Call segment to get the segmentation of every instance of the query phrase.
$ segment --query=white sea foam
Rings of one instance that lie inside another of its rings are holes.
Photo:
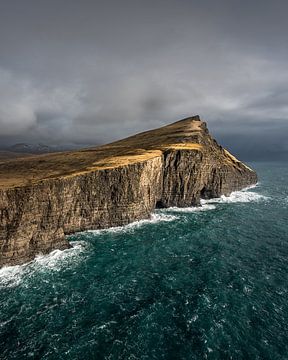
[[[207,211],[216,209],[216,206],[211,204],[203,204],[200,206],[178,208],[180,207],[171,207],[164,210],[170,212],[194,213]]]
[[[253,192],[246,190],[248,189],[242,189],[244,190],[232,192],[229,196],[222,195],[220,198],[216,198],[205,200],[206,199],[201,199],[201,203],[202,205],[214,203],[244,203],[255,202],[269,199],[269,198],[263,195]]]
[[[269,197],[250,191],[251,189],[255,188],[259,185],[257,184],[250,186],[239,191],[232,192],[229,196],[222,195],[222,196],[218,198],[214,198],[206,200],[207,199],[201,199],[200,202],[201,206],[193,207],[186,207],[182,208],[176,207],[171,207],[165,210],[165,212],[173,212],[192,213],[203,212],[216,209],[216,204],[221,203],[244,203],[255,202],[269,199]]]
[[[69,266],[81,259],[80,255],[84,250],[87,243],[82,241],[71,241],[72,248],[61,250],[55,250],[46,255],[39,255],[31,262],[21,265],[4,267],[0,269],[0,288],[7,287],[15,287],[25,278],[32,276],[37,271],[59,271],[65,267]],[[135,228],[138,228],[146,224],[152,224],[162,222],[168,222],[176,220],[177,216],[158,213],[153,213],[150,219],[147,219],[134,222],[125,226],[99,230],[91,230],[87,232],[97,233],[110,232],[119,232],[128,231]]]
[[[70,262],[71,259],[75,260],[76,257],[79,257],[80,254],[84,249],[85,242],[81,241],[80,241],[71,242],[72,247],[68,249],[62,250],[57,249],[53,251],[47,255],[39,255],[31,262],[36,264],[36,266],[41,265],[39,266],[44,267],[56,270],[60,270],[60,269],[64,264],[65,263]]]
[[[74,263],[84,249],[85,242],[78,241],[80,242],[72,242],[72,248],[64,250],[55,250],[47,255],[39,255],[32,261],[26,264],[13,266],[4,267],[0,269],[0,287],[13,287],[18,285],[21,281],[23,277],[32,275],[37,270],[41,270],[50,269],[54,271],[60,271],[63,266],[68,266],[72,259],[73,263]],[[246,203],[256,201],[266,200],[270,198],[265,196],[248,190],[256,186],[253,186],[239,191],[232,192],[230,196],[220,196],[222,197],[206,200],[202,199],[200,207],[190,207],[184,208],[172,207],[164,210],[165,212],[194,213],[213,210],[217,207],[213,204],[222,203]],[[157,212],[152,214],[150,219],[140,220],[124,226],[98,230],[90,230],[86,232],[99,233],[99,234],[112,232],[113,233],[129,231],[147,224],[153,224],[161,222],[169,222],[177,220],[180,217],[173,215],[163,213],[161,209],[161,212]],[[288,201],[288,197],[284,200]]]
[[[133,229],[142,227],[143,225],[150,224],[154,224],[162,222],[170,222],[178,219],[178,217],[174,215],[169,215],[161,213],[152,213],[150,218],[137,221],[131,223],[123,226],[113,227],[111,227],[106,229],[92,230],[88,230],[84,232],[88,233],[99,234],[108,233],[112,233],[125,232],[133,230]]]
[[[256,184],[250,185],[240,190],[241,192],[245,191],[244,192],[249,190],[257,188],[260,184],[258,181]]]
[[[55,250],[50,253],[46,255],[39,255],[32,261],[28,263],[22,265],[10,266],[4,267],[0,269],[0,288],[7,287],[14,287],[18,285],[22,281],[24,277],[28,277],[32,276],[35,271],[44,270],[48,269],[54,271],[59,271],[65,266],[70,265],[71,260],[74,263],[84,249],[84,242],[71,242],[72,248],[67,249],[63,250]]]
[[[27,264],[23,265],[18,265],[14,266],[4,267],[0,269],[0,289],[4,287],[17,286],[20,282],[25,271]]]

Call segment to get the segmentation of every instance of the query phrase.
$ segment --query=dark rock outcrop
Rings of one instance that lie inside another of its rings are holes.
[[[213,140],[209,134],[205,123],[197,116],[182,120],[168,126],[136,135],[108,145],[79,151],[38,156],[0,163],[0,266],[18,264],[31,260],[39,253],[47,253],[54,249],[63,249],[69,247],[65,234],[91,229],[97,229],[124,225],[134,221],[149,217],[152,211],[157,207],[200,205],[200,198],[218,197],[223,194],[228,195],[233,191],[242,189],[257,182],[257,176],[255,172],[235,158]]]

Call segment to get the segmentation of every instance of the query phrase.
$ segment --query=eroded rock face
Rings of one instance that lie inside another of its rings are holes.
[[[44,156],[28,160],[24,167],[28,171],[22,175],[27,182],[19,175],[20,159],[0,164],[0,266],[24,263],[32,259],[39,253],[47,253],[55,249],[63,249],[69,247],[65,234],[91,229],[107,228],[113,226],[121,226],[137,220],[148,218],[155,207],[164,207],[177,206],[182,207],[200,204],[200,198],[218,197],[257,183],[257,176],[255,172],[236,159],[213,140],[209,134],[205,123],[197,117],[192,117],[153,131],[144,133],[101,147],[80,152]],[[65,172],[44,177],[45,172],[51,171],[51,165],[57,167],[61,161],[65,163]],[[70,159],[74,167],[67,172]],[[33,179],[30,175],[33,169]]]

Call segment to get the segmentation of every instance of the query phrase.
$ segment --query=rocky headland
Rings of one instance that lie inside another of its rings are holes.
[[[155,208],[176,206],[183,207],[200,205],[200,198],[212,198],[227,195],[257,182],[257,176],[254,171],[238,160],[222,147],[210,136],[206,124],[197,115],[158,129],[145,132],[107,145],[75,151],[40,155],[0,162],[0,266],[19,264],[29,261],[40,253],[44,254],[56,249],[64,249],[70,247],[65,235],[84,230],[105,228],[124,225],[137,220],[148,218]]]

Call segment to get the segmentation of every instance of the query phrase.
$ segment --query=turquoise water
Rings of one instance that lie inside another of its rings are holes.
[[[260,184],[254,189],[233,194],[229,197],[204,204],[202,209],[172,209],[156,212],[151,220],[109,230],[88,232],[71,236],[72,249],[54,252],[48,256],[40,257],[27,265],[0,269],[0,359],[7,359],[172,359],[288,359],[288,166],[284,164],[257,163],[252,165],[259,174]]]

